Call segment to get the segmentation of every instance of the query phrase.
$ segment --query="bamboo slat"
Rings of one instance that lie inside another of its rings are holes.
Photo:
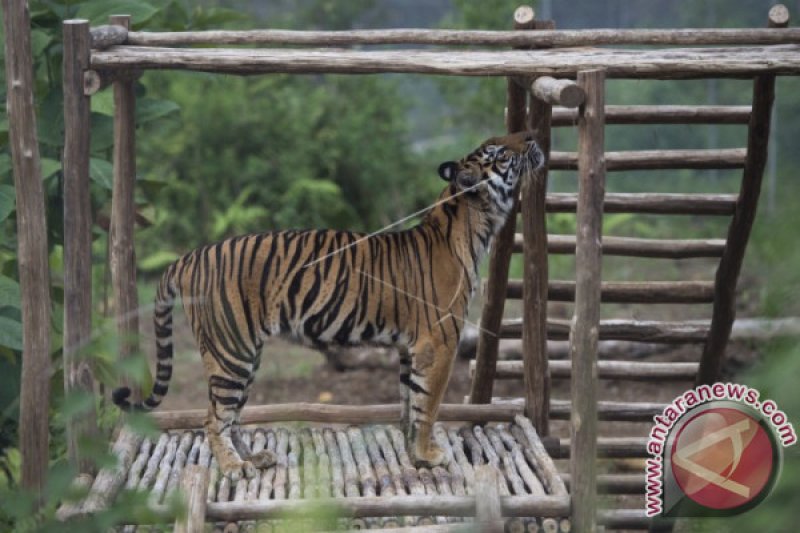
[[[112,448],[112,452],[118,462],[115,466],[103,469],[98,473],[94,480],[90,491],[84,503],[82,513],[93,513],[106,508],[109,503],[113,501],[117,493],[125,481],[129,469],[138,450],[143,437],[127,428],[123,428]]]

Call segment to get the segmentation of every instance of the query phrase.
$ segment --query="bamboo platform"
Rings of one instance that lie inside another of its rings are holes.
[[[222,525],[237,522],[269,521],[304,508],[303,503],[324,501],[340,512],[345,526],[353,529],[445,524],[472,520],[480,512],[476,497],[480,492],[481,469],[489,469],[497,477],[491,490],[499,496],[499,509],[507,527],[518,530],[540,527],[568,528],[569,498],[565,485],[529,420],[518,415],[513,423],[494,423],[484,426],[440,423],[435,426],[435,440],[446,453],[446,464],[430,468],[415,468],[408,454],[402,433],[395,425],[261,424],[246,427],[243,438],[254,453],[266,449],[277,453],[278,465],[259,471],[257,477],[233,482],[221,475],[203,430],[163,431],[158,438],[144,438],[124,428],[112,448],[118,459],[118,467],[102,470],[94,480],[88,496],[72,513],[93,513],[112,504],[122,489],[148,492],[151,506],[158,511],[182,485],[182,480],[194,464],[208,470],[205,521]]]

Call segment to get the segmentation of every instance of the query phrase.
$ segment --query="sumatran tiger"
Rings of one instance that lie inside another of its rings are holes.
[[[542,165],[544,156],[528,132],[490,139],[458,161],[444,162],[437,172],[448,184],[418,225],[408,230],[366,234],[329,230],[281,231],[235,237],[191,251],[169,266],[158,285],[154,315],[157,350],[157,376],[151,394],[142,403],[130,404],[128,387],[114,390],[113,401],[124,410],[151,410],[158,406],[167,392],[172,372],[172,307],[179,294],[199,347],[208,380],[209,407],[205,425],[210,445],[223,473],[233,480],[256,475],[256,468],[268,467],[277,460],[269,450],[251,454],[241,437],[239,418],[260,362],[260,352],[265,338],[281,334],[320,345],[371,343],[401,347],[400,381],[404,387],[404,421],[409,450],[417,463],[434,467],[445,459],[442,451],[431,439],[431,433],[450,374],[468,305],[479,279],[478,266],[514,207],[514,197],[518,179]]]

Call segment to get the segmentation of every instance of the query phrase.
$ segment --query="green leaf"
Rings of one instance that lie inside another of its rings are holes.
[[[180,111],[178,104],[170,100],[161,100],[146,98],[142,98],[137,101],[137,124],[144,124],[152,121]]]
[[[19,309],[21,305],[21,292],[19,283],[15,280],[6,276],[0,275],[0,307],[13,307]]]
[[[92,112],[114,117],[114,110],[113,91],[109,90],[101,91],[91,97],[91,110]]]
[[[57,160],[45,157],[41,159],[42,178],[47,178],[60,171],[62,167],[61,162]]]
[[[103,159],[97,158],[90,158],[90,178],[97,183],[109,190],[113,190],[113,165],[109,162]]]
[[[131,413],[126,416],[126,424],[135,432],[151,439],[159,437],[160,432],[151,416],[145,413]]]
[[[91,115],[91,150],[92,154],[101,154],[113,146],[113,119],[109,116],[93,112]]]
[[[85,18],[90,20],[93,25],[107,24],[109,16],[115,14],[129,14],[134,25],[140,25],[146,22],[158,13],[159,9],[148,3],[138,0],[109,0],[101,2],[88,2],[80,6],[76,18]]]
[[[53,36],[42,30],[36,29],[31,31],[31,40],[32,54],[34,58],[39,56],[44,53],[45,49],[53,42]]]
[[[5,346],[14,350],[22,351],[22,324],[20,321],[4,316],[0,316],[0,345]]]
[[[145,272],[157,272],[162,270],[180,257],[176,252],[162,250],[154,253],[143,259],[138,262],[139,269]]]
[[[14,187],[7,185],[0,185],[0,222],[1,222],[8,218],[15,208],[15,192]]]

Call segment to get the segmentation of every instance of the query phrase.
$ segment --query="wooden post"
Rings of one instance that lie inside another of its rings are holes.
[[[572,523],[576,531],[591,532],[596,531],[596,449],[597,427],[597,350],[600,306],[602,251],[601,245],[605,174],[604,151],[604,94],[605,72],[600,70],[578,72],[578,84],[585,90],[586,98],[579,120],[579,185],[577,215],[576,254],[576,285],[575,308],[570,335],[570,355],[572,363],[571,397],[572,409],[570,420],[571,432],[571,454],[570,465],[573,503]]]
[[[476,508],[475,515],[480,531],[496,533],[503,531],[500,495],[498,490],[499,474],[496,467],[490,464],[486,464],[475,467],[475,500]]]
[[[23,355],[22,359],[19,428],[19,445],[22,461],[22,487],[41,495],[45,485],[49,458],[50,326],[50,287],[45,207],[33,90],[33,69],[29,12],[25,3],[3,0],[6,60],[7,106],[10,148],[13,162],[18,240],[18,266],[21,289],[21,302],[23,333]]]
[[[63,163],[64,186],[64,381],[66,394],[74,392],[94,394],[94,379],[90,361],[78,355],[89,340],[91,331],[91,208],[89,188],[90,127],[90,99],[83,94],[83,75],[89,64],[89,23],[85,20],[68,20],[63,23],[64,51],[63,67],[65,143]],[[79,443],[84,439],[96,438],[98,433],[94,406],[67,422],[67,441],[70,461],[82,472],[91,472],[95,468],[90,459],[79,455]]]
[[[114,174],[110,234],[110,265],[115,303],[115,313],[119,338],[119,359],[123,360],[137,354],[139,349],[139,329],[134,238],[135,216],[134,193],[136,175],[135,152],[135,106],[134,77],[129,77],[113,81],[114,103],[114,149],[113,156]],[[115,15],[110,18],[110,24],[128,29],[130,22],[130,15]],[[123,377],[124,384],[132,390],[133,400],[138,402],[141,398],[140,384]]]
[[[205,525],[205,517],[207,498],[206,499],[209,481],[209,472],[206,467],[198,465],[187,465],[184,470],[181,479],[181,489],[187,500],[187,515],[176,520],[174,529],[175,533],[202,533]]]
[[[723,359],[735,317],[736,287],[748,241],[756,213],[763,175],[768,156],[769,137],[775,89],[775,75],[759,75],[754,80],[751,115],[748,130],[747,154],[739,196],[728,231],[726,246],[716,274],[714,304],[710,331],[703,352],[697,378],[697,384],[710,384],[719,379]],[[774,27],[783,24],[788,24],[789,18],[788,10],[780,4],[773,7],[769,13],[769,25]]]
[[[548,263],[546,215],[545,202],[547,189],[548,163],[539,170],[522,181],[521,192],[521,211],[524,242],[523,299],[523,320],[522,351],[524,364],[523,373],[525,396],[525,413],[541,435],[547,436],[549,431],[550,375],[548,368],[547,339]],[[551,144],[551,124],[552,106],[535,96],[530,99],[528,121],[528,128],[532,131],[545,159],[549,163]],[[532,84],[537,86],[541,78]]]
[[[485,290],[485,299],[481,313],[480,332],[476,356],[476,371],[470,394],[470,403],[491,403],[499,341],[499,331],[503,316],[506,294],[509,267],[513,251],[513,243],[516,226],[516,217],[512,215],[497,236],[492,247],[488,271],[488,281]],[[510,77],[507,81],[507,132],[512,133],[524,130],[526,110],[526,91]],[[520,30],[534,28],[534,9],[524,5],[517,8],[514,14],[514,28]],[[513,213],[520,207],[516,204]]]

